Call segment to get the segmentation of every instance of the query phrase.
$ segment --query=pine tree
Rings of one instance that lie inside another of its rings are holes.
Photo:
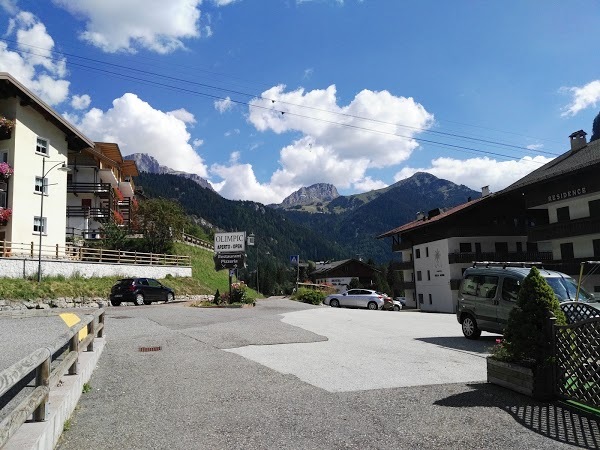
[[[600,113],[597,114],[593,122],[593,131],[592,135],[590,139],[590,143],[598,139],[600,139]]]

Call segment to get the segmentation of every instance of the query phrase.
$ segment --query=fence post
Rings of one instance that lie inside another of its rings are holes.
[[[30,247],[30,257],[33,258],[34,256],[34,243],[32,240]]]
[[[103,312],[99,315],[98,319],[98,323],[103,325],[103,326],[99,329],[97,338],[102,338],[103,336],[104,330],[104,323],[105,313]]]
[[[59,259],[59,244],[56,244],[56,259]]]
[[[93,352],[94,351],[94,347],[95,329],[95,317],[93,317],[91,321],[87,324],[87,329],[88,335],[90,335],[94,336],[91,340],[87,347],[87,351],[89,352]]]
[[[36,386],[49,386],[50,368],[51,352],[49,351],[49,355],[47,359],[39,365],[36,371]],[[33,415],[33,420],[37,422],[47,421],[47,403],[48,397],[46,396],[40,405],[34,410]]]
[[[3,244],[3,256],[6,257],[6,242],[4,239]]]
[[[148,264],[153,265],[153,255],[151,251],[150,254],[150,263]]]
[[[100,262],[102,262],[102,250],[104,249],[100,248],[99,261]]]
[[[70,352],[76,352],[77,356],[68,371],[69,375],[76,375],[78,372],[78,363],[79,341],[79,332],[78,332],[74,334],[74,336],[70,339],[70,343],[69,346]]]
[[[134,254],[134,264],[137,264],[137,251],[135,251]]]

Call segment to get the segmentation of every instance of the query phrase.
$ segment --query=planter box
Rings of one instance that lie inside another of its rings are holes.
[[[487,359],[487,379],[489,383],[495,384],[512,390],[539,400],[551,400],[554,396],[553,392],[552,373],[551,368],[546,370],[533,369],[514,363],[499,361],[489,357]]]
[[[12,134],[12,131],[13,130],[2,127],[0,127],[0,140],[6,140],[11,138]]]

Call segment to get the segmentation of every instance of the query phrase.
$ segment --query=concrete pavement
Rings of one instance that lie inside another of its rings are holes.
[[[284,300],[264,300],[251,310],[191,309],[178,304],[110,308],[107,320],[107,347],[90,382],[93,391],[84,395],[58,448],[141,449],[292,449],[385,448],[538,449],[599,446],[600,433],[597,419],[569,411],[559,405],[541,403],[484,382],[485,353],[494,340],[471,343],[460,339],[460,327],[453,316],[336,309],[310,306]],[[161,346],[160,352],[139,352],[141,346]]]

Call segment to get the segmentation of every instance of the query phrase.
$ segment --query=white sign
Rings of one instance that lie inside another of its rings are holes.
[[[228,233],[216,233],[214,240],[214,251],[219,254],[220,253],[232,253],[245,252],[246,234],[245,232],[232,232]]]

